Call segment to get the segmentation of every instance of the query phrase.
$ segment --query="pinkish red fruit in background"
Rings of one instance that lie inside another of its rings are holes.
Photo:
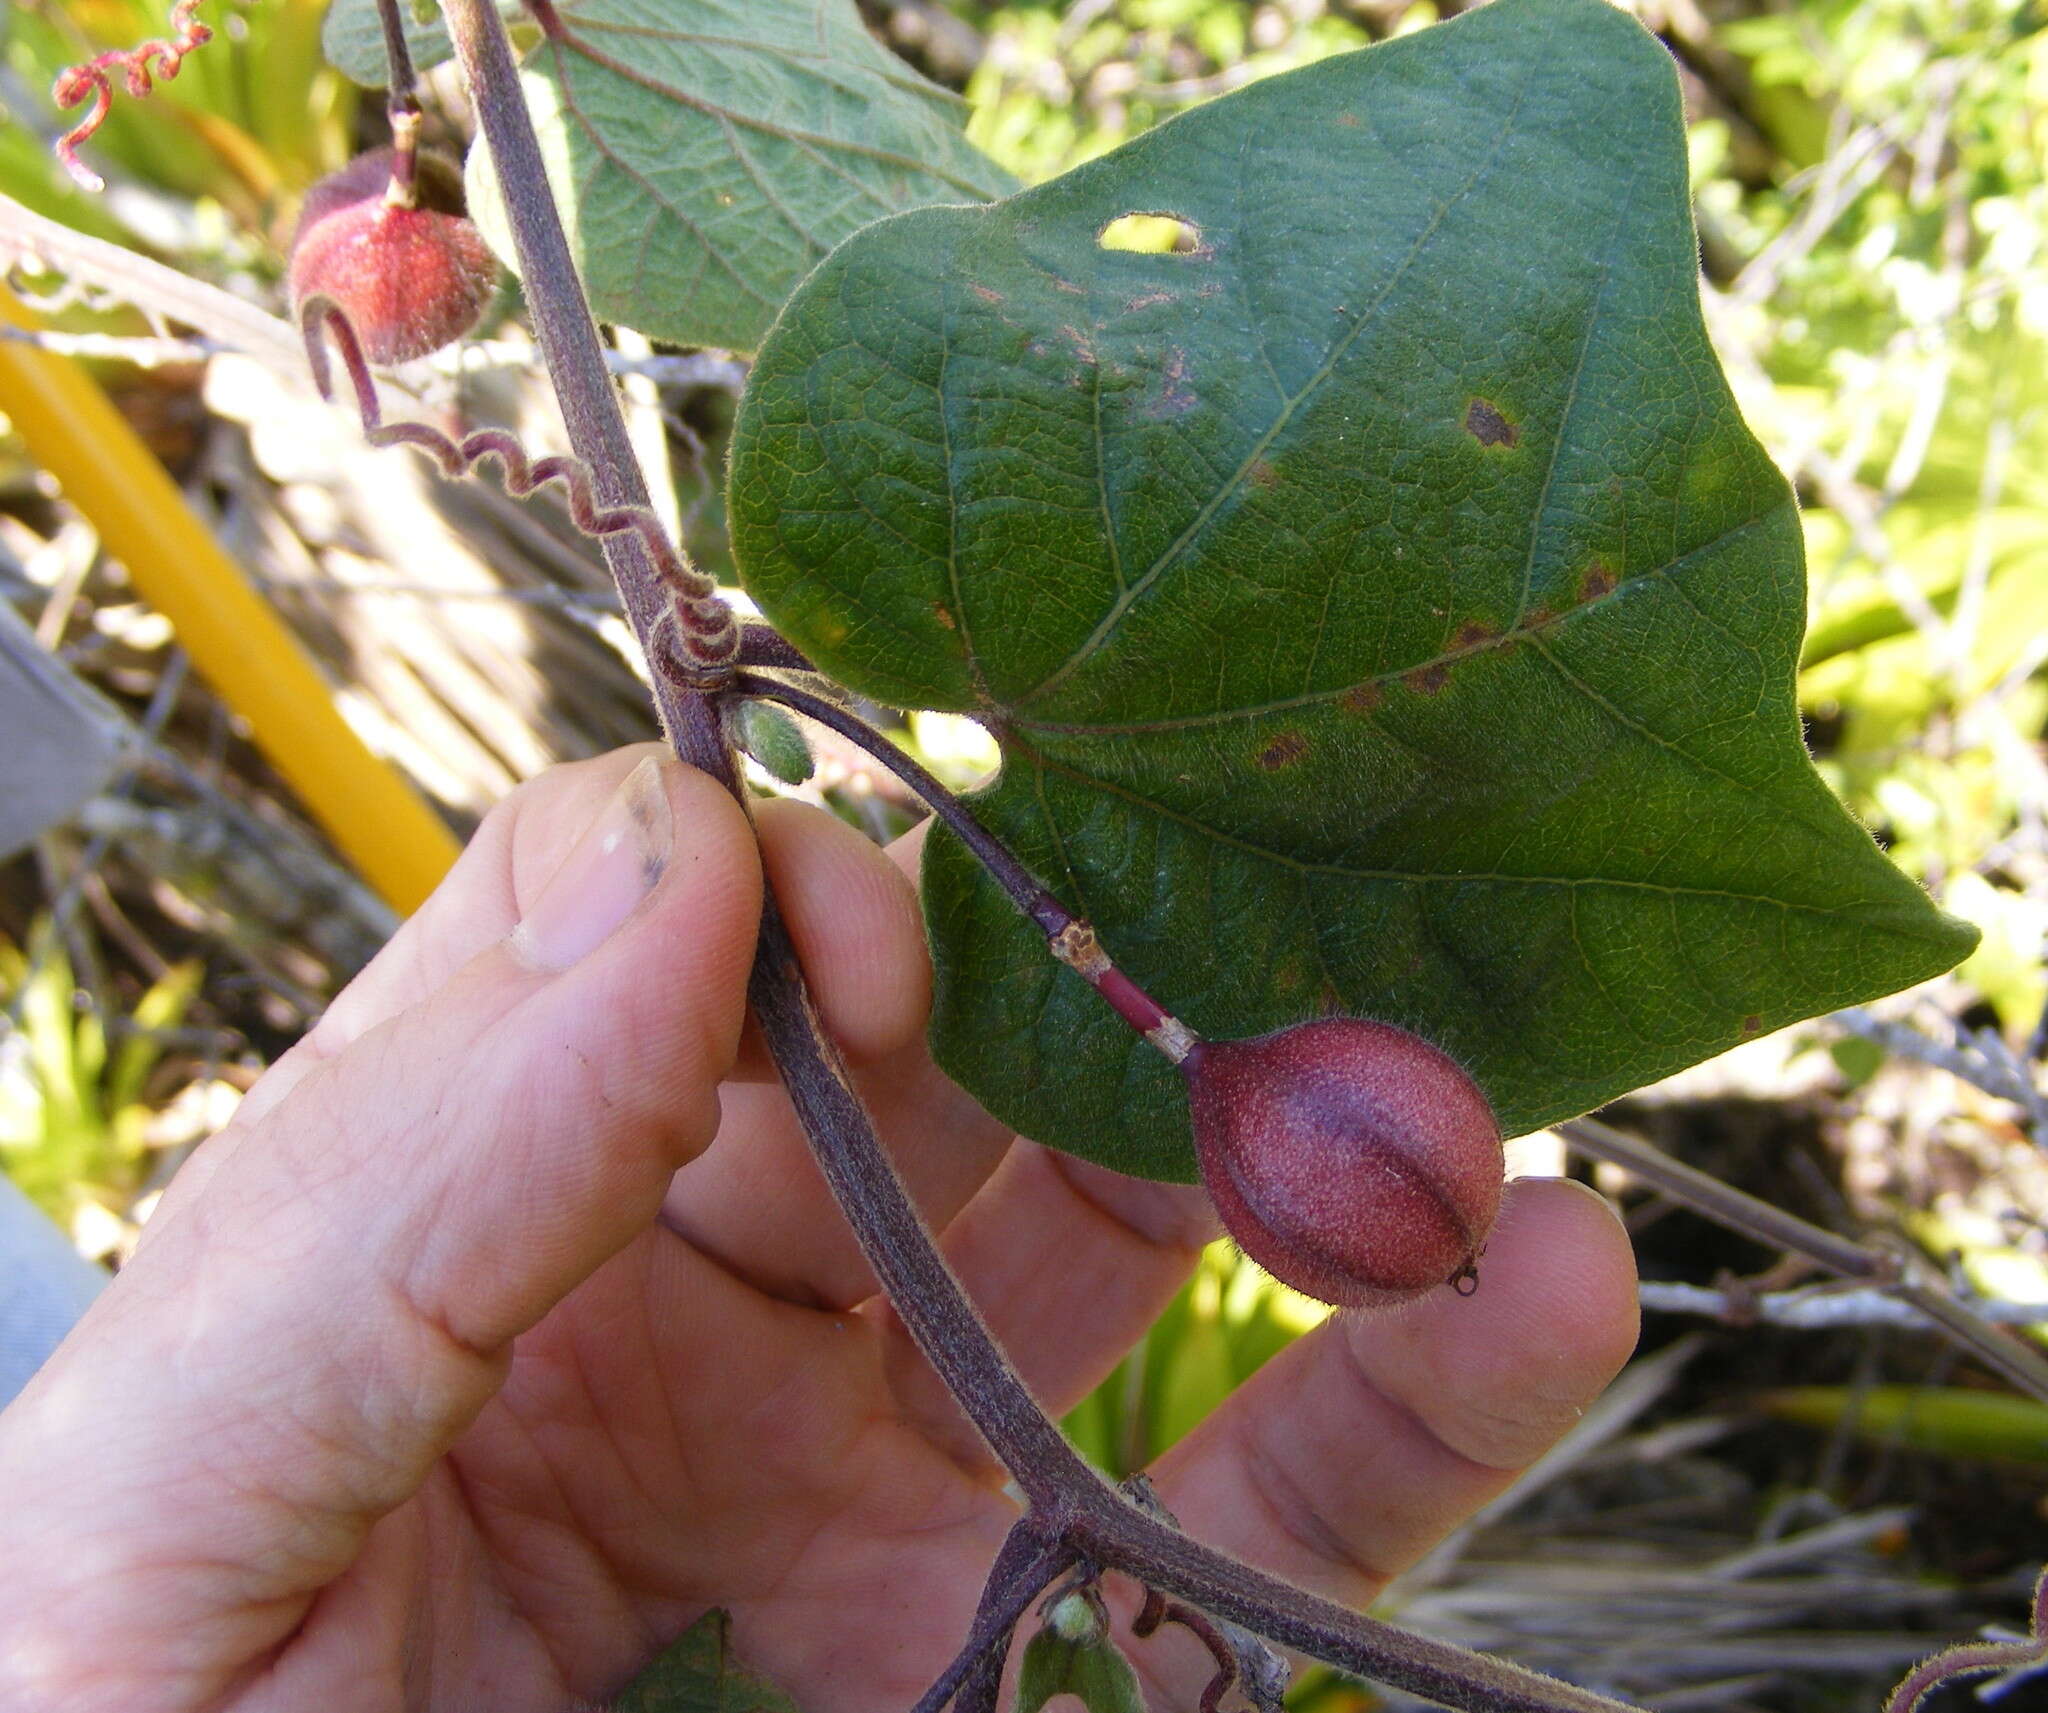
[[[386,197],[393,154],[387,147],[362,155],[309,190],[292,245],[287,279],[295,312],[314,294],[331,297],[348,317],[370,362],[394,364],[429,354],[469,332],[489,302],[496,280],[496,262],[479,232],[464,215],[460,174],[446,158],[424,152],[419,155],[414,207],[395,206]]]
[[[1389,1306],[1469,1274],[1498,1211],[1505,1169],[1499,1128],[1483,1092],[1448,1055],[1405,1029],[1359,1019],[1333,1018],[1303,1023],[1251,1040],[1201,1043],[1183,1062],[1202,1177],[1228,1232],[1254,1261],[1283,1282],[1312,1297],[1344,1307]]]

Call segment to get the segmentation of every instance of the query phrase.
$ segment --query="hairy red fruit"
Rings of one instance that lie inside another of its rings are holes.
[[[1201,1043],[1184,1060],[1201,1175],[1228,1232],[1252,1259],[1281,1281],[1324,1302],[1346,1307],[1395,1304],[1470,1275],[1501,1199],[1505,1163],[1498,1125],[1483,1092],[1448,1055],[1407,1030],[1361,1019],[1333,1018],[1299,1024],[1252,1040]]]
[[[369,360],[380,365],[409,361],[447,345],[473,328],[489,301],[496,279],[496,261],[475,226],[464,216],[460,174],[451,161],[423,152],[418,156],[413,206],[401,206],[389,196],[393,152],[388,147],[362,155],[309,190],[292,245],[287,281],[296,313],[315,294],[331,298],[347,315]]]

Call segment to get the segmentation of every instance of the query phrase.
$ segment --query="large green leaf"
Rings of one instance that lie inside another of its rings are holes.
[[[563,0],[560,33],[537,43],[523,69],[524,89],[596,314],[676,342],[753,350],[794,285],[834,244],[878,217],[930,203],[977,202],[1008,190],[1013,181],[964,139],[964,104],[889,54],[866,32],[850,0]],[[502,256],[511,259],[487,149],[472,152],[471,201],[480,223]]]
[[[1792,691],[1804,604],[1800,533],[1790,492],[1741,422],[1702,329],[1674,68],[1651,36],[1600,0],[1504,0],[1445,25],[1250,87],[993,208],[923,210],[879,224],[845,244],[806,282],[761,353],[736,431],[731,510],[744,579],[775,621],[830,672],[880,700],[970,712],[999,736],[1005,766],[977,809],[1052,886],[1099,924],[1113,957],[1204,1035],[1238,1037],[1334,1009],[1398,1021],[1441,1043],[1479,1076],[1512,1132],[1577,1112],[1766,1029],[1933,975],[1969,950],[1971,930],[1938,914],[1828,794],[1803,750]],[[933,1038],[943,1064],[1007,1122],[1060,1147],[1152,1176],[1193,1174],[1180,1079],[1063,969],[952,839],[934,838],[924,881],[939,975]],[[1169,212],[1194,230],[1182,253],[1140,254],[1101,246],[1104,225],[1129,211]]]

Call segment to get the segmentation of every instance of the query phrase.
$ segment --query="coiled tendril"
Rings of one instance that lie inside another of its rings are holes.
[[[127,92],[137,98],[148,96],[158,75],[167,81],[176,77],[186,56],[211,40],[214,30],[195,17],[202,0],[176,0],[170,14],[171,34],[126,50],[111,50],[61,72],[54,83],[51,96],[60,109],[68,110],[91,98],[93,105],[84,118],[55,143],[55,152],[74,179],[88,191],[104,190],[104,180],[81,161],[75,151],[105,122],[112,106],[111,68],[121,67]]]
[[[552,482],[562,488],[574,527],[592,539],[632,532],[640,538],[675,605],[657,626],[650,665],[693,690],[724,688],[736,666],[741,636],[729,605],[718,595],[715,581],[683,558],[654,513],[639,507],[598,505],[587,465],[573,456],[556,453],[533,459],[511,432],[493,427],[474,431],[459,440],[421,422],[385,423],[371,370],[349,318],[330,297],[315,294],[301,306],[301,326],[313,379],[323,398],[333,399],[332,375],[326,341],[331,337],[349,376],[366,440],[374,446],[411,445],[428,453],[451,479],[472,473],[484,458],[498,461],[506,491],[519,499]]]

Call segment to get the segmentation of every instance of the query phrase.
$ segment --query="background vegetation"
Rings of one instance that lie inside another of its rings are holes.
[[[1708,321],[1751,422],[1800,491],[1810,559],[1811,625],[1800,679],[1811,743],[1830,780],[1906,869],[1985,936],[1963,969],[1878,1010],[1786,1032],[1623,1103],[1615,1115],[1692,1160],[1827,1225],[1899,1233],[1997,1298],[2048,1303],[2048,1101],[2037,1091],[2048,1018],[2048,15],[1997,0],[1638,0],[1677,58],[1686,94]],[[1676,1709],[1854,1707],[1931,1644],[2011,1614],[2043,1551],[2048,1412],[2009,1402],[1935,1343],[1896,1327],[1785,1331],[1649,1316],[1642,1360],[1563,1457],[1389,1597],[1411,1622]],[[122,765],[79,815],[0,868],[0,1165],[93,1255],[116,1266],[165,1179],[389,932],[389,914],[320,835],[18,441],[0,435],[0,595],[119,713]],[[349,718],[463,829],[519,778],[652,730],[601,565],[549,509],[437,486],[404,456],[369,453],[287,365],[27,263],[12,277],[95,372],[235,556],[315,650]],[[143,0],[21,0],[0,17],[0,193],[276,311],[284,249],[303,189],[379,132],[383,113],[320,61],[320,0],[209,4],[223,35],[149,102],[121,102],[91,149],[110,189],[89,199],[51,163],[50,81],[64,64],[161,32],[162,11]],[[971,138],[1025,180],[1037,180],[1250,79],[1425,25],[1458,6],[1390,0],[1074,0],[1061,6],[863,0],[877,36],[972,104]],[[1317,1314],[1219,1250],[1131,1360],[1069,1424],[1088,1454],[1121,1472],[1169,1444]],[[726,566],[718,482],[740,362],[621,342],[637,432],[694,554]],[[422,407],[556,435],[510,302],[469,350],[419,372]],[[1770,1260],[1602,1174],[1636,1229],[1647,1277],[1707,1285]],[[824,737],[810,795],[883,837],[913,814],[890,782]],[[964,783],[993,759],[971,726],[920,715],[910,732],[938,769]],[[429,126],[459,147],[466,115],[444,71]],[[1366,1706],[1361,1692],[1321,1682],[1306,1693]],[[1526,1162],[1553,1171],[1561,1155],[1535,1138]],[[0,209],[0,262],[22,250]]]

